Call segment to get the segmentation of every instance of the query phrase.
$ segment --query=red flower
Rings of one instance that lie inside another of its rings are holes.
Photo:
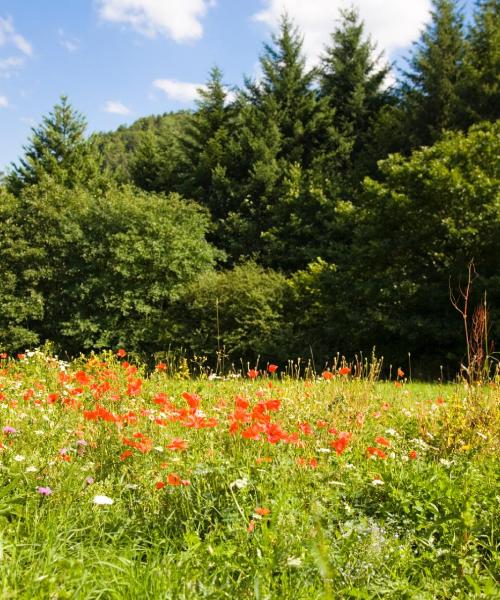
[[[188,447],[188,442],[185,440],[179,438],[175,438],[165,447],[168,449],[173,451],[182,450],[186,450]]]
[[[196,394],[192,393],[184,392],[181,395],[187,402],[191,409],[192,414],[193,413],[197,411],[199,407],[201,402],[201,398]]]
[[[116,351],[116,355],[120,358],[122,358],[126,356],[127,354],[127,352],[122,348],[121,348]]]
[[[366,451],[369,457],[374,456],[376,456],[382,459],[386,459],[387,457],[386,453],[379,449],[380,448],[372,447],[368,447]]]
[[[265,516],[269,514],[270,514],[271,510],[265,507],[257,507],[254,512],[259,515],[261,516]]]
[[[254,379],[259,376],[259,371],[255,369],[250,369],[247,374],[249,378]]]
[[[155,486],[156,489],[159,490],[165,487],[166,484],[164,482],[160,481],[156,483]]]
[[[276,372],[278,368],[278,366],[274,364],[269,364],[267,368],[268,371],[272,374]]]
[[[339,369],[339,374],[342,375],[347,375],[351,373],[351,369],[348,367],[343,367]]]
[[[132,456],[133,455],[132,451],[128,450],[126,450],[119,457],[121,461],[123,461],[127,458]]]
[[[167,365],[165,363],[161,362],[157,364],[155,368],[159,371],[166,371],[167,369]]]
[[[386,447],[390,447],[390,441],[385,438],[380,436],[380,437],[375,438],[375,442],[378,444]]]
[[[90,384],[91,381],[88,375],[83,371],[78,371],[74,376],[76,381],[77,381],[82,385],[86,385]]]
[[[167,481],[170,485],[177,486],[185,486],[190,485],[190,481],[181,479],[179,475],[175,473],[170,473],[167,477]]]
[[[252,518],[252,520],[250,520],[247,530],[248,533],[252,533],[254,530],[255,526],[255,522]]]
[[[411,450],[409,453],[409,457],[412,461],[413,460],[417,459],[417,452],[415,450]]]
[[[331,441],[331,445],[335,450],[338,455],[342,454],[346,448],[352,436],[352,434],[348,432],[343,431],[338,434],[337,440]]]
[[[333,377],[333,373],[329,371],[325,371],[322,373],[322,377],[326,380],[331,380]]]
[[[403,378],[405,374],[404,371],[400,368],[398,368],[397,373],[397,377],[402,378]]]

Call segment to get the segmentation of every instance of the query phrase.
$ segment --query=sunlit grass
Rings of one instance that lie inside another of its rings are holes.
[[[476,598],[497,597],[499,498],[498,494],[499,386],[469,389],[461,385],[408,384],[399,376],[397,385],[357,379],[347,372],[307,379],[280,378],[280,371],[245,374],[225,380],[189,379],[157,369],[150,374],[110,354],[65,364],[38,354],[19,360],[3,360],[0,367],[0,597],[4,598]]]

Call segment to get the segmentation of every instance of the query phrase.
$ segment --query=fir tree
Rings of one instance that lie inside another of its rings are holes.
[[[96,182],[99,175],[99,166],[92,147],[85,139],[86,119],[70,105],[66,96],[61,96],[60,103],[56,104],[52,112],[43,118],[42,124],[37,128],[33,128],[31,140],[28,145],[24,147],[24,156],[17,165],[12,165],[13,169],[6,178],[7,185],[10,191],[17,194],[26,186],[38,183],[46,174],[56,181],[69,187],[73,187],[79,184],[86,184],[90,181]]]
[[[468,119],[468,123],[483,120],[493,121],[500,118],[500,0],[477,0],[473,23],[469,32],[466,59],[465,98]]]
[[[341,11],[341,22],[331,35],[331,45],[326,47],[322,60],[319,78],[320,86],[320,95],[329,114],[329,120],[336,128],[328,138],[333,144],[330,149],[338,157],[343,157],[342,170],[351,172],[351,186],[361,179],[367,169],[366,161],[375,163],[378,156],[374,159],[365,155],[364,150],[367,146],[373,124],[381,109],[388,100],[388,95],[382,86],[390,70],[389,66],[380,64],[381,56],[375,54],[376,47],[364,34],[364,25],[355,9]]]
[[[463,67],[465,44],[463,25],[463,17],[457,6],[456,0],[432,0],[433,9],[431,22],[424,31],[409,62],[410,70],[404,73],[403,98],[408,121],[408,127],[412,146],[430,145],[440,138],[443,130],[460,128],[463,121],[463,107],[460,95],[464,72]]]

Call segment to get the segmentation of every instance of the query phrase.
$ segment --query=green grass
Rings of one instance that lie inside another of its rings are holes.
[[[261,374],[256,379],[192,380],[125,368],[110,354],[65,365],[39,354],[23,360],[4,360],[0,365],[0,570],[0,598],[258,598],[377,598],[426,599],[498,598],[499,440],[499,385],[469,389],[461,385],[438,385],[378,383],[337,375],[333,379],[299,380]],[[265,419],[280,426],[280,441],[271,444],[259,427],[271,431]],[[338,454],[333,444],[340,438],[334,431],[352,434],[345,449]],[[199,394],[201,414],[190,408],[182,393]],[[186,450],[166,449],[175,437],[187,441]],[[167,393],[171,405],[154,402],[157,392]],[[96,494],[110,497],[113,505],[94,504]],[[254,410],[257,403],[280,399],[268,409]],[[240,413],[234,415],[236,396],[248,400],[247,409],[240,399]],[[168,476],[186,481],[189,485],[170,485]],[[253,426],[258,440],[241,435]],[[40,495],[38,487],[50,487],[51,495]],[[370,447],[386,458],[367,456]],[[96,403],[107,409],[96,416]],[[232,421],[240,425],[229,433]]]

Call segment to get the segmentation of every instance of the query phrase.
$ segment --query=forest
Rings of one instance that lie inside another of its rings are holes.
[[[112,132],[87,135],[86,119],[64,95],[33,132],[20,159],[0,179],[0,352],[13,354],[50,342],[61,356],[72,357],[95,350],[124,348],[145,358],[175,354],[220,370],[244,364],[286,363],[287,359],[309,361],[318,372],[336,355],[383,357],[384,367],[411,364],[415,377],[454,378],[461,364],[468,365],[467,349],[476,344],[476,356],[495,358],[500,326],[500,1],[478,0],[472,19],[466,21],[456,0],[433,0],[432,18],[392,84],[390,70],[354,9],[344,10],[318,65],[310,69],[303,54],[301,33],[287,15],[260,55],[261,78],[247,78],[240,89],[225,83],[222,65],[211,70],[194,110],[145,117]]]

